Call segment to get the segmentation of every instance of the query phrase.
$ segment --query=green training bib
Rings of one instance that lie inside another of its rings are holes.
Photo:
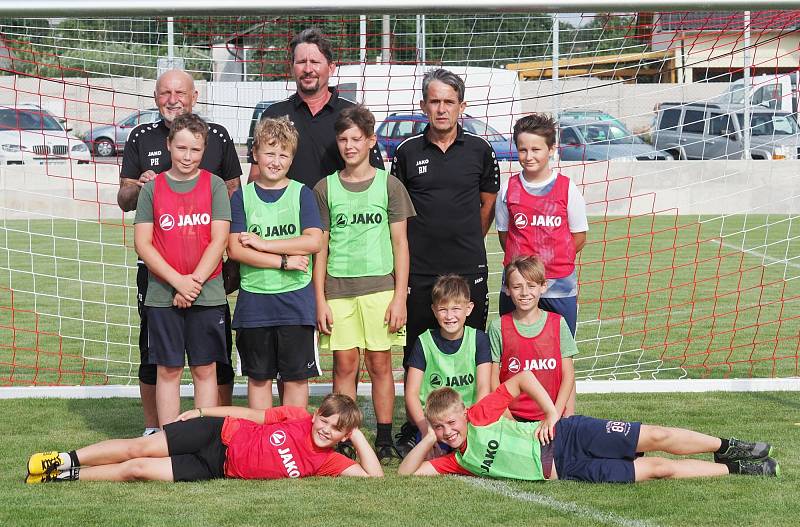
[[[293,238],[301,235],[300,214],[300,194],[303,184],[290,179],[289,184],[281,197],[273,203],[266,203],[257,195],[254,182],[247,184],[242,191],[248,232],[252,232],[267,240],[275,240]],[[241,283],[240,288],[251,293],[270,294],[277,294],[301,289],[310,283],[312,274],[312,266],[310,262],[307,271],[274,269],[253,267],[245,264],[240,264]]]
[[[431,391],[448,385],[460,394],[467,408],[476,402],[477,389],[476,376],[476,330],[470,326],[466,326],[459,349],[453,354],[444,354],[438,347],[433,339],[431,332],[436,330],[428,330],[422,334],[420,338],[426,362],[426,367],[420,390],[420,400],[423,407]]]
[[[338,172],[328,176],[328,203],[330,214],[330,235],[327,266],[328,274],[335,277],[346,278],[369,276],[382,276],[390,274],[394,268],[394,262],[388,214],[387,172],[378,168],[374,179],[367,190],[360,192],[352,192],[344,188],[339,179]]]
[[[519,422],[502,417],[497,422],[484,426],[475,426],[468,423],[467,440],[467,448],[464,453],[456,452],[456,459],[461,466],[476,476],[537,481],[544,479],[541,460],[541,447],[534,434],[538,422]]]

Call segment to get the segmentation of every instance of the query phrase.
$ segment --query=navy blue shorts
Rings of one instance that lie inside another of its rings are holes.
[[[138,370],[138,378],[141,383],[154,386],[157,381],[157,365],[149,363],[147,309],[144,304],[146,298],[148,283],[148,269],[143,263],[139,261],[137,273],[137,306],[140,317],[140,332],[139,336],[140,364]],[[232,383],[235,375],[231,364],[232,350],[231,314],[229,306],[226,301],[225,310],[225,332],[227,355],[227,362],[218,362],[216,369],[217,385],[226,385]]]
[[[174,307],[147,307],[149,356],[150,363],[170,367],[184,367],[184,356],[188,356],[188,366],[198,366],[227,361],[225,331],[225,305],[219,306],[193,306],[185,309]]]
[[[630,483],[635,481],[634,461],[640,432],[641,422],[610,421],[577,415],[560,419],[556,426],[554,461],[559,479],[598,482]]]
[[[553,298],[539,298],[538,307],[542,310],[559,314],[564,318],[574,338],[576,330],[577,318],[577,296]],[[502,291],[499,294],[499,313],[501,316],[513,311],[515,307],[509,295]]]

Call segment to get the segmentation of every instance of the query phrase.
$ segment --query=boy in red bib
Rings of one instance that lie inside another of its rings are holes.
[[[550,167],[549,159],[555,152],[556,122],[547,115],[534,113],[518,120],[514,127],[514,138],[522,171],[502,183],[496,206],[496,223],[500,244],[505,253],[503,264],[507,266],[516,255],[537,255],[544,263],[549,288],[539,302],[541,308],[558,313],[564,317],[574,337],[577,320],[577,276],[575,268],[575,256],[584,246],[588,229],[584,198],[573,182]],[[510,312],[514,309],[504,287],[500,295],[500,315]]]
[[[506,266],[504,280],[515,307],[514,311],[492,321],[488,331],[492,349],[492,387],[495,388],[521,371],[531,370],[547,392],[560,415],[572,415],[567,407],[569,399],[575,388],[573,357],[578,351],[573,337],[563,317],[557,313],[541,310],[538,301],[547,289],[544,266],[537,256],[517,256]],[[545,418],[543,410],[524,393],[509,406],[512,417],[520,421],[539,421]]]
[[[382,477],[382,467],[359,428],[362,416],[355,402],[347,396],[331,393],[322,402],[318,410],[312,415],[302,408],[284,406],[260,410],[238,407],[198,408],[182,413],[176,422],[166,425],[163,433],[131,439],[106,440],[74,451],[36,453],[29,458],[27,483],[75,480],[96,481],[195,481],[220,478],[263,479],[295,478],[313,476],[340,476]],[[361,464],[333,451],[336,444],[347,438],[351,440]]]
[[[156,401],[160,426],[172,422],[178,415],[180,382],[184,367],[184,355],[187,355],[194,385],[196,406],[215,406],[219,403],[216,382],[216,362],[227,363],[225,327],[225,293],[221,275],[222,253],[226,248],[231,216],[225,183],[219,177],[199,168],[209,131],[206,123],[194,114],[185,114],[174,119],[167,141],[167,147],[172,157],[172,167],[144,185],[138,197],[134,239],[136,250],[150,271],[145,307],[148,315],[149,361],[157,366]]]

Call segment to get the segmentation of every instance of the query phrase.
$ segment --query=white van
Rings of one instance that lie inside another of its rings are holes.
[[[751,106],[759,106],[771,109],[797,113],[798,109],[798,98],[800,94],[798,90],[798,79],[800,72],[791,72],[791,73],[771,75],[761,75],[750,78],[750,87],[747,92]],[[744,79],[730,83],[728,90],[710,102],[726,105],[745,104]]]

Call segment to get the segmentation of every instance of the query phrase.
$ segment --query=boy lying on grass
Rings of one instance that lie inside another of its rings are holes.
[[[433,391],[427,399],[425,414],[431,426],[427,434],[404,459],[397,471],[403,475],[432,475],[458,474],[527,480],[565,479],[593,482],[629,482],[668,478],[685,478],[737,474],[779,476],[779,465],[770,457],[772,446],[763,442],[750,443],[733,438],[723,439],[684,429],[647,425],[636,422],[610,421],[577,415],[561,419],[546,391],[530,371],[524,371],[509,379],[468,410],[455,390],[446,387]],[[519,422],[501,417],[511,402],[522,393],[529,395],[545,413],[545,419],[538,422]],[[688,458],[643,457],[640,453],[661,451],[676,455],[714,453],[714,462]],[[425,462],[426,457],[438,440],[455,449],[451,454]]]
[[[338,394],[329,394],[322,402],[318,410],[312,415],[302,408],[285,406],[260,410],[238,407],[198,408],[182,413],[176,421],[165,426],[164,432],[138,438],[107,440],[74,451],[34,453],[28,460],[26,483],[85,480],[90,481],[196,481],[220,478],[273,479],[315,476],[340,476],[381,477],[383,472],[374,452],[359,428],[362,418],[360,410],[351,398]],[[355,461],[334,451],[337,443],[350,438],[360,461]]]

